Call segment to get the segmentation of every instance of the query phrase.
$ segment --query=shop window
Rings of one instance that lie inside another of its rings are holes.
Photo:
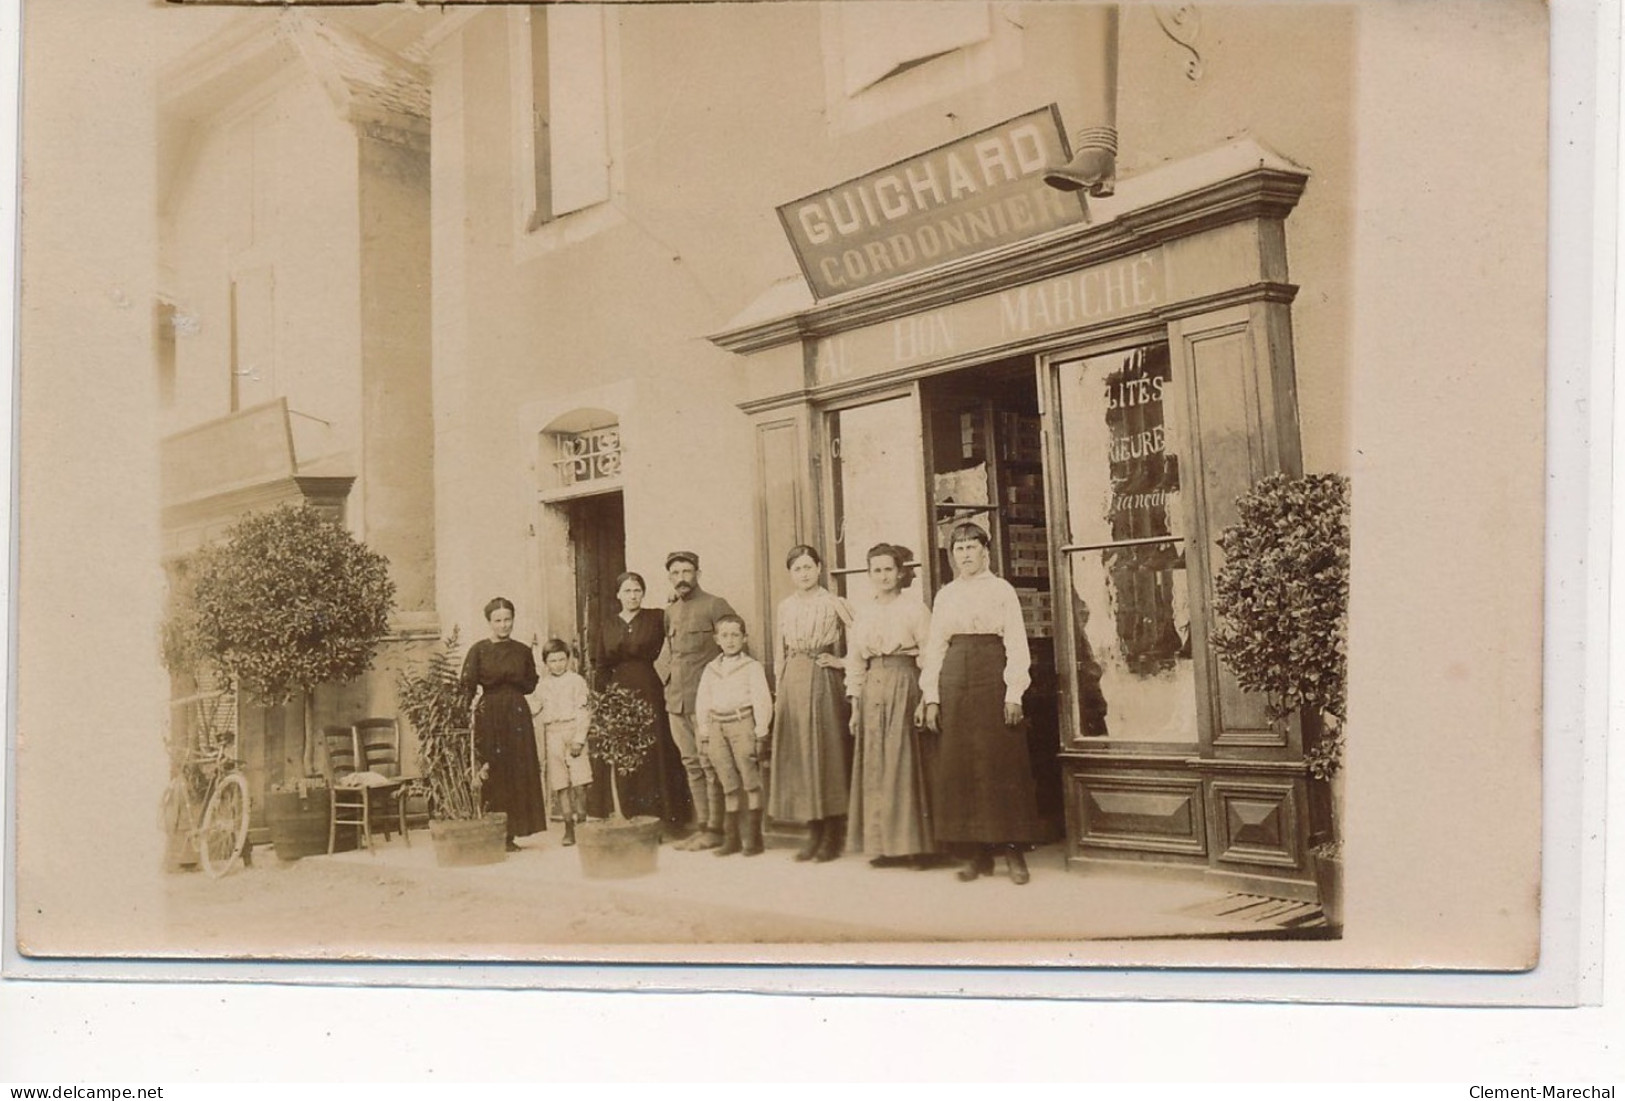
[[[1190,601],[1182,497],[1181,456],[1185,451],[1177,415],[1168,344],[1156,343],[1121,352],[1062,362],[1056,366],[1066,490],[1068,533],[1063,555],[1069,575],[1078,731],[1083,737],[1130,737],[1144,741],[1195,742],[1197,730]]]
[[[829,427],[836,523],[831,571],[838,590],[850,598],[864,601],[873,595],[866,576],[868,549],[880,542],[906,545],[923,564],[928,549],[919,544],[926,514],[923,487],[916,473],[921,448],[919,411],[912,394],[840,410],[830,414]]]
[[[607,201],[610,193],[606,48],[603,9],[597,5],[536,6],[512,12],[518,181],[522,224],[528,233],[567,215]]]

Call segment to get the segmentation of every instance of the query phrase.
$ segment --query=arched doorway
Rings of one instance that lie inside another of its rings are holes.
[[[626,567],[626,526],[621,474],[622,439],[617,415],[605,409],[581,408],[555,419],[542,431],[539,498],[543,514],[541,527],[546,545],[540,547],[548,606],[554,609],[548,630],[572,646],[581,672],[595,689],[602,686],[596,647],[605,618],[617,613],[616,578]],[[594,817],[605,816],[609,809],[608,774],[595,762],[594,782],[587,810]],[[564,568],[549,572],[548,562]]]

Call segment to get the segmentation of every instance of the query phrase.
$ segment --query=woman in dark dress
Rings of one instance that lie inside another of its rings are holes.
[[[536,689],[539,677],[531,649],[510,638],[514,620],[514,604],[498,596],[483,609],[491,628],[491,638],[474,643],[466,655],[462,675],[463,689],[473,701],[473,732],[478,759],[489,766],[480,792],[485,810],[507,815],[507,850],[516,852],[515,838],[546,830],[546,807],[541,780],[541,770],[532,717],[526,695]]]
[[[617,597],[621,606],[619,613],[606,619],[599,641],[597,665],[608,673],[608,682],[634,691],[646,699],[656,716],[656,746],[639,768],[616,779],[624,813],[629,817],[644,815],[660,817],[667,826],[668,834],[679,829],[689,816],[689,800],[686,776],[668,724],[663,685],[654,665],[664,642],[664,620],[660,610],[642,607],[647,585],[639,574],[627,572],[617,577]]]

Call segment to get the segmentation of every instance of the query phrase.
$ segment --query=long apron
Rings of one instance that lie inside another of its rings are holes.
[[[960,634],[951,638],[939,677],[940,735],[932,771],[932,809],[938,843],[1036,843],[1045,839],[1037,812],[1036,789],[1031,770],[1025,723],[1009,728],[1003,720],[1005,647],[1000,636]]]

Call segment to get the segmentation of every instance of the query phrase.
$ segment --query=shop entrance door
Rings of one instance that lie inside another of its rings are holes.
[[[993,571],[1011,583],[1020,599],[1032,661],[1032,684],[1023,702],[1028,721],[1029,752],[1038,793],[1039,811],[1051,841],[1065,836],[1064,805],[1059,754],[1061,744],[1043,442],[1035,365],[1029,356],[949,373],[923,382],[920,389],[925,481],[932,526],[926,564],[932,596],[953,577],[949,538],[954,525],[968,520],[990,533]]]

